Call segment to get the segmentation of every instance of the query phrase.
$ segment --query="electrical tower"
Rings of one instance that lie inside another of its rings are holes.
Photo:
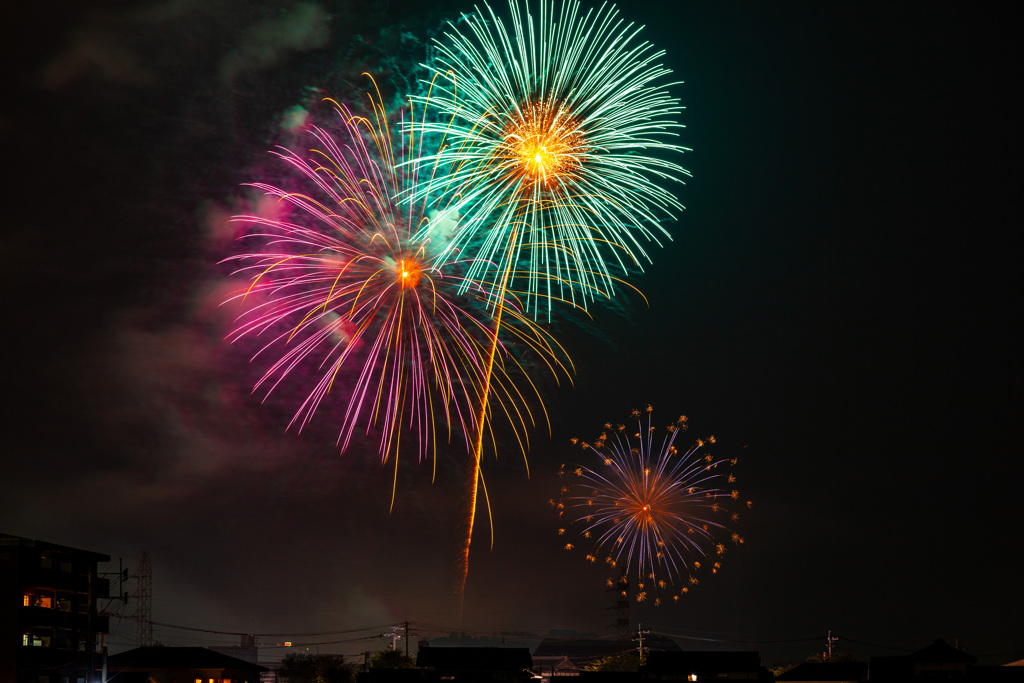
[[[139,566],[133,576],[136,580],[136,592],[137,606],[136,610],[137,628],[137,643],[138,647],[153,646],[152,601],[152,572],[148,552],[144,551],[141,555]]]
[[[625,570],[623,570],[616,584],[612,589],[616,595],[615,605],[616,615],[616,619],[615,623],[617,640],[621,642],[629,642],[631,638],[630,623],[629,581]]]

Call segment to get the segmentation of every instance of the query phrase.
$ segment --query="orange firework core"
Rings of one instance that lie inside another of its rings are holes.
[[[420,261],[412,257],[404,257],[397,260],[395,264],[395,273],[396,281],[402,289],[408,289],[415,288],[419,283],[423,275]]]
[[[546,188],[558,182],[564,182],[574,174],[581,164],[579,156],[586,151],[585,138],[576,119],[557,103],[542,102],[523,105],[521,112],[506,127],[503,133],[504,141],[501,150],[501,156],[511,167],[513,173],[519,175],[528,185],[539,183]]]

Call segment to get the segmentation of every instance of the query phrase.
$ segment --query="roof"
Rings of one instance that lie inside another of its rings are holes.
[[[647,654],[646,671],[654,673],[736,672],[740,671],[755,672],[760,669],[760,654],[755,651],[678,651],[674,652],[652,651]]]
[[[44,550],[51,550],[72,553],[84,556],[89,556],[93,560],[99,562],[110,562],[110,556],[106,554],[93,551],[89,551],[57,544],[23,537],[16,536],[4,533],[0,533],[0,546],[34,547]]]
[[[575,662],[587,662],[602,657],[635,648],[631,643],[615,640],[584,639],[566,638],[544,638],[533,652],[533,656],[539,658],[561,658],[566,657]]]
[[[599,658],[637,649],[637,645],[632,641],[625,641],[605,639],[553,638],[544,638],[533,652],[533,656],[538,659],[547,659],[567,657],[574,663],[585,664]],[[649,651],[681,651],[679,645],[674,641],[664,636],[652,635],[644,638],[644,648]]]
[[[580,683],[638,683],[642,680],[641,675],[638,671],[585,671],[580,671],[579,678]]]
[[[256,672],[269,671],[266,667],[202,647],[175,647],[153,646],[137,648],[110,656],[108,660],[108,669],[112,671],[125,670],[185,669],[238,669]]]
[[[803,663],[776,677],[776,681],[820,681],[853,682],[867,681],[869,668],[867,662],[809,662]]]
[[[472,647],[427,647],[418,649],[416,665],[422,667],[448,671],[521,671],[532,667],[532,659],[528,648]]]
[[[147,683],[150,679],[150,673],[147,671],[140,671],[138,672],[123,672],[112,674],[108,676],[109,683]]]
[[[952,662],[973,664],[977,662],[976,657],[945,642],[942,638],[938,638],[929,645],[922,649],[907,655],[907,658],[915,662]]]

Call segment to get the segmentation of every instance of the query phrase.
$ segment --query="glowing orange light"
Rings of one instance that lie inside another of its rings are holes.
[[[423,276],[422,267],[421,263],[415,258],[411,257],[400,258],[395,264],[394,269],[397,282],[402,289],[411,289],[417,287]]]
[[[512,115],[503,132],[504,142],[498,154],[511,166],[512,170],[530,185],[540,184],[545,188],[570,179],[581,163],[581,155],[588,150],[584,136],[576,119],[555,102],[525,103],[518,115]]]

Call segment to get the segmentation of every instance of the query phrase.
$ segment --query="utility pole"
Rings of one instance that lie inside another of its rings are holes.
[[[397,651],[397,641],[403,637],[400,633],[400,626],[392,626],[392,633],[381,633],[378,637],[391,640],[388,649],[393,651]],[[408,624],[406,621],[406,634],[408,631]]]
[[[644,662],[644,651],[643,642],[644,636],[649,634],[651,632],[648,630],[643,630],[638,622],[638,628],[637,632],[639,645],[638,649],[639,651],[639,656],[641,664],[645,663]]]
[[[86,683],[94,683],[96,679],[95,675],[96,671],[95,657],[96,653],[95,617],[97,616],[94,593],[94,572],[89,570],[88,577],[88,592],[87,596],[88,612],[88,629],[86,645],[88,649],[88,665],[89,669]]]
[[[137,582],[136,596],[137,600],[136,616],[137,620],[137,643],[139,647],[153,646],[152,601],[152,573],[148,551],[141,553],[140,563],[133,577]]]
[[[404,636],[405,634],[405,654],[408,658],[409,654],[409,623],[407,619],[404,623],[405,631]]]
[[[832,646],[834,642],[838,641],[838,637],[833,637],[831,634],[831,630],[829,630],[827,635],[826,642],[826,653],[823,653],[825,662],[832,658]]]

